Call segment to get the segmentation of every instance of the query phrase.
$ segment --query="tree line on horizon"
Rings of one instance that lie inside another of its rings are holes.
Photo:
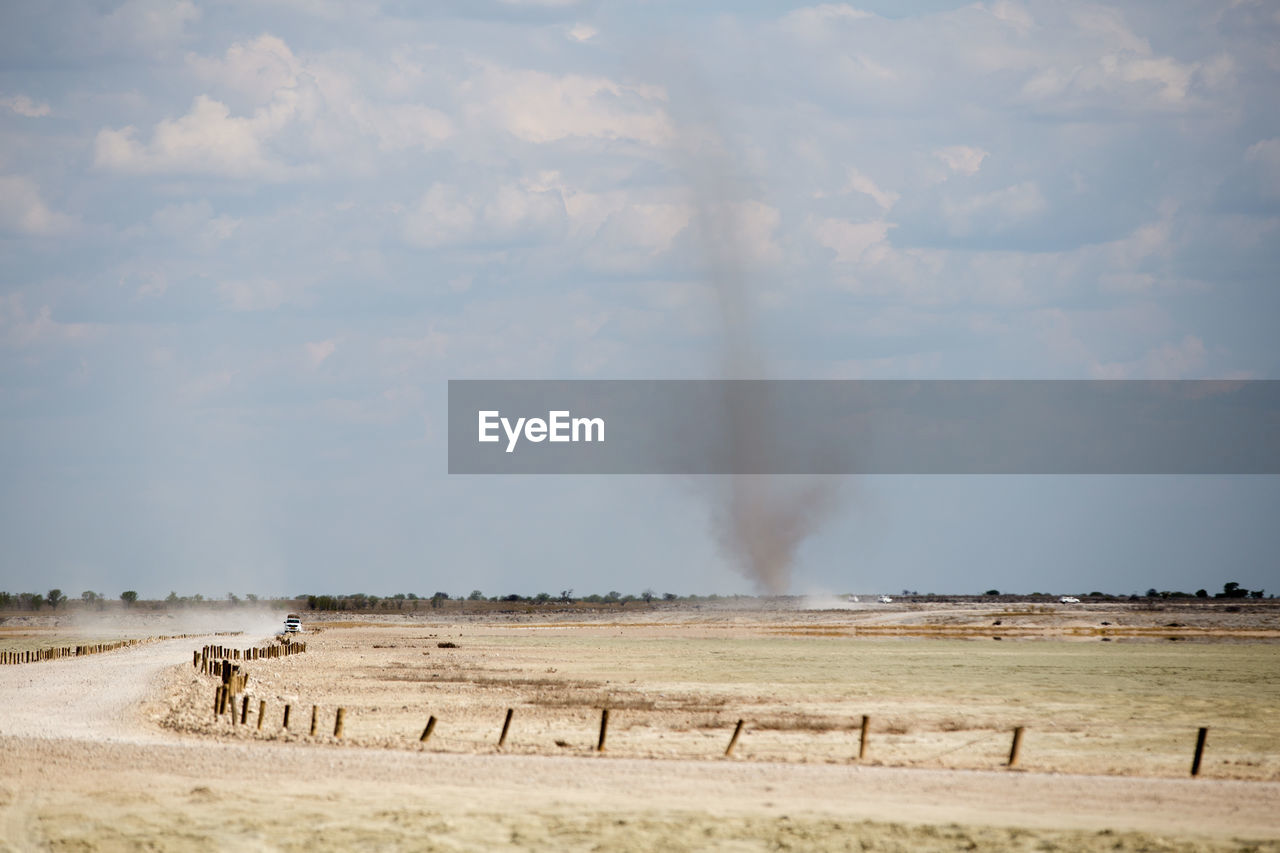
[[[248,592],[242,597],[230,591],[224,598],[207,598],[201,594],[181,596],[172,591],[164,599],[140,600],[137,590],[125,590],[117,596],[121,606],[127,608],[143,604],[153,608],[161,606],[210,605],[238,606],[264,603],[283,604],[291,608],[318,611],[364,610],[418,610],[422,604],[434,609],[442,608],[446,601],[498,604],[519,603],[540,605],[557,604],[625,605],[634,602],[709,602],[757,597],[748,595],[679,595],[669,592],[659,595],[649,588],[636,595],[612,591],[575,597],[573,589],[561,590],[558,595],[545,592],[527,596],[516,594],[487,596],[477,588],[469,594],[455,596],[439,591],[428,597],[410,593],[381,596],[358,593],[337,595],[327,594],[305,594],[281,598],[262,597]],[[1222,592],[1210,594],[1204,587],[1192,593],[1149,588],[1144,595],[1115,595],[1094,591],[1081,597],[1100,600],[1183,599],[1263,599],[1265,590],[1249,590],[1236,581],[1224,583]],[[47,606],[54,611],[65,609],[69,600],[61,589],[55,588],[44,594],[31,592],[15,593],[0,591],[0,609],[38,611]],[[80,595],[81,608],[105,609],[111,599],[95,591],[85,590]],[[1048,599],[1052,594],[1035,592],[1025,596],[988,589],[982,597],[1009,596]],[[928,599],[938,597],[931,593],[921,596],[917,592],[904,590],[901,595]],[[952,593],[941,597],[963,597]]]

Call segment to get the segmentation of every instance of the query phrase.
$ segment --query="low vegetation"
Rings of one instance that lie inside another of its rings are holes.
[[[193,607],[210,609],[266,606],[304,611],[373,613],[448,609],[455,612],[525,612],[537,608],[588,610],[634,607],[652,608],[676,604],[746,603],[757,597],[741,595],[683,595],[646,589],[637,594],[625,594],[617,590],[576,596],[573,589],[527,595],[516,593],[488,596],[479,589],[454,596],[439,590],[428,596],[405,592],[384,596],[361,593],[339,594],[305,594],[289,597],[273,597],[229,592],[221,597],[207,597],[202,594],[180,595],[174,590],[162,599],[143,599],[135,589],[120,592],[117,599],[89,589],[80,593],[78,600],[65,595],[56,587],[45,593],[0,591],[0,611],[40,611],[46,606],[53,610],[104,610],[109,607],[154,610]],[[1193,593],[1149,588],[1145,594],[1115,595],[1096,591],[1075,594],[1082,603],[1094,602],[1183,600],[1205,602],[1272,598],[1263,589],[1251,590],[1234,581],[1223,584],[1223,591],[1212,595],[1202,588]],[[977,595],[926,594],[905,590],[895,599],[899,602],[962,602],[980,600],[1043,602],[1055,600],[1059,594],[1038,592],[1027,594],[1004,593],[994,588]],[[779,596],[768,600],[777,602],[804,601],[803,596]]]

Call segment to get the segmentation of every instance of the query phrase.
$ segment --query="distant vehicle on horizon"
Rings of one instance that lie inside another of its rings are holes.
[[[1060,603],[1067,604],[1076,604],[1081,602],[1078,598],[1071,596],[1062,596],[1060,599]]]
[[[301,623],[300,618],[297,614],[291,613],[286,616],[284,623],[284,632],[292,634],[301,632]]]
[[[892,603],[893,599],[887,595],[881,595],[878,599],[878,603]]]

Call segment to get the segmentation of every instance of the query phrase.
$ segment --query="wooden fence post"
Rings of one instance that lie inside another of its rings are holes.
[[[726,758],[730,756],[738,740],[744,724],[744,720],[739,719],[724,754]]]
[[[436,723],[436,719],[432,714],[429,719],[420,737],[420,742],[426,742],[432,733]]]
[[[605,749],[606,739],[609,717],[609,710],[605,707],[602,711],[599,736],[596,751],[602,753]]]
[[[243,696],[239,723],[242,725],[246,724],[247,720],[247,713],[249,702],[249,696]]]
[[[858,757],[860,760],[865,758],[868,743],[869,721],[870,719],[868,715],[862,715],[860,735],[860,741]]]
[[[1011,768],[1015,766],[1019,760],[1020,750],[1024,727],[1018,726],[1014,728],[1012,742],[1007,766]]]
[[[260,700],[258,712],[257,727],[258,731],[262,729],[263,720],[265,716],[265,711],[266,703],[264,699]]]
[[[310,729],[310,735],[314,736],[316,732],[318,710],[318,706],[313,705]]]
[[[501,748],[504,746],[508,733],[513,714],[513,709],[508,707],[498,743],[498,747]]]
[[[289,719],[291,707],[289,704],[286,704],[283,713],[283,717],[282,728],[287,730],[289,726]]]
[[[339,707],[336,712],[334,731],[334,737],[340,739],[343,735],[345,708]]]
[[[1199,775],[1202,757],[1208,729],[1207,727],[1199,727],[1196,744],[1190,775],[1194,777]]]

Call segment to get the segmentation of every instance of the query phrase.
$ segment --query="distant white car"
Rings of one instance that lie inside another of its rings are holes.
[[[878,603],[892,603],[893,599],[887,595],[881,595],[878,599]]]
[[[1076,604],[1081,602],[1078,598],[1070,596],[1062,596],[1060,599],[1060,603],[1067,604]]]
[[[284,624],[284,633],[299,633],[301,630],[301,621],[297,614],[287,614]]]

